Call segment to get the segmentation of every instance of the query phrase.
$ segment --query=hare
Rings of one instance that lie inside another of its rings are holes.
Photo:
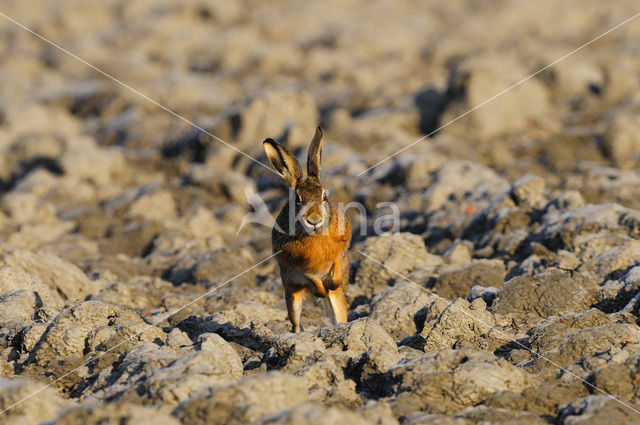
[[[308,294],[323,298],[324,309],[332,324],[347,321],[347,307],[345,299],[345,292],[349,277],[349,261],[346,253],[349,246],[352,232],[351,225],[347,217],[329,199],[326,191],[322,186],[320,173],[323,131],[318,127],[309,148],[307,162],[307,177],[303,179],[303,171],[298,161],[284,146],[269,138],[263,142],[266,155],[275,169],[289,185],[289,200],[279,214],[272,231],[272,245],[280,270],[289,318],[292,324],[292,332],[299,332],[303,330],[300,320],[303,297]]]

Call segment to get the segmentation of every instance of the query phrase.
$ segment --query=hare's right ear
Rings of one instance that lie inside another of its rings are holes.
[[[272,139],[268,138],[263,143],[266,154],[271,163],[277,172],[286,180],[290,187],[296,187],[302,178],[303,174],[302,169],[297,159],[283,146]]]
[[[317,127],[313,138],[308,151],[307,166],[307,173],[310,179],[314,179],[320,184],[320,173],[322,150],[322,143],[323,133],[320,127]]]

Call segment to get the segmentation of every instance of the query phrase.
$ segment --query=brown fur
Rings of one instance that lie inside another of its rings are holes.
[[[296,216],[303,208],[307,208],[303,216],[309,226],[313,225],[314,231],[310,233],[297,219],[294,224],[294,229],[290,229],[289,216],[289,202],[284,206],[277,219],[272,234],[273,251],[279,253],[276,257],[280,267],[290,321],[294,332],[301,331],[300,316],[303,295],[309,294],[324,298],[328,303],[332,322],[343,322],[347,320],[347,308],[345,298],[345,292],[349,276],[349,261],[346,253],[351,239],[351,226],[349,220],[334,204],[324,197],[325,192],[321,184],[320,172],[321,143],[322,133],[318,128],[309,150],[308,167],[309,176],[306,180],[299,175],[298,162],[283,146],[270,139],[265,140],[265,152],[276,169],[290,184],[296,194],[295,209]]]

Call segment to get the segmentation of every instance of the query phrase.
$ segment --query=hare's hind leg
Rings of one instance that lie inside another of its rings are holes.
[[[333,286],[327,293],[327,297],[323,299],[323,307],[332,324],[334,324],[347,321],[348,313],[345,297],[345,291],[349,281],[350,265],[347,255],[343,255],[342,258],[335,259],[332,269],[331,278]]]
[[[336,290],[328,291],[327,298],[323,298],[325,310],[327,311],[330,321],[334,324],[342,322],[346,322],[348,314],[346,302],[344,292],[342,287],[338,287]]]
[[[292,289],[285,287],[285,296],[286,304],[288,312],[289,319],[292,325],[292,332],[296,333],[303,331],[300,319],[302,307],[303,296],[306,289],[300,289],[298,288]]]

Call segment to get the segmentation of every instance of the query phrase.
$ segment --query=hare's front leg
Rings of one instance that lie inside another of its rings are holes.
[[[289,319],[292,325],[292,332],[296,333],[303,331],[300,321],[302,306],[303,297],[305,290],[304,288],[290,288],[285,286],[285,296],[286,304],[288,312]]]
[[[336,258],[332,266],[331,275],[331,279],[333,286],[329,289],[337,289],[339,286],[344,288],[347,286],[349,278],[349,261],[347,256],[343,254],[343,256]]]
[[[334,290],[342,285],[342,259],[339,257],[334,260],[334,261],[331,267],[331,282],[332,286],[329,289]]]

